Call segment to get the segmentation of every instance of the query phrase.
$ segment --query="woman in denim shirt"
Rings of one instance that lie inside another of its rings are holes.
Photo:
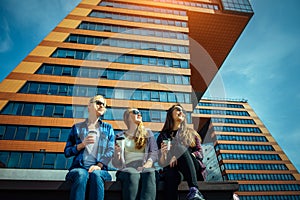
[[[157,143],[151,130],[147,129],[143,126],[142,117],[138,109],[130,108],[124,112],[123,118],[128,129],[120,134],[116,136],[115,154],[112,162],[115,167],[119,168],[116,174],[117,180],[122,182],[122,194],[123,200],[155,200],[156,196],[156,177],[155,170],[153,167],[153,163],[157,161]]]
[[[98,95],[90,99],[88,106],[89,117],[84,122],[76,123],[72,128],[67,141],[64,151],[66,157],[70,157],[74,156],[72,165],[69,170],[68,174],[66,176],[66,180],[72,184],[70,194],[70,200],[84,200],[86,195],[86,186],[89,181],[89,199],[104,200],[104,181],[109,181],[111,178],[107,167],[113,156],[114,152],[114,140],[115,138],[113,129],[110,124],[103,122],[99,119],[104,113],[106,110],[106,102],[102,95]]]

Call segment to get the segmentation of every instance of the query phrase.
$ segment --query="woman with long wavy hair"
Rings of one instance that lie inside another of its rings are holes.
[[[168,109],[165,123],[161,132],[157,139],[157,143],[159,150],[159,163],[163,168],[163,173],[165,181],[165,199],[178,199],[178,186],[183,179],[186,180],[190,189],[186,199],[190,200],[204,200],[204,196],[200,193],[197,180],[205,180],[206,176],[206,172],[205,167],[202,162],[203,154],[201,144],[201,139],[198,133],[194,129],[187,127],[185,114],[183,108],[180,104],[176,104]],[[166,143],[170,141],[170,145]]]
[[[126,130],[116,136],[115,152],[112,164],[119,169],[116,174],[117,180],[121,181],[122,187],[122,200],[155,200],[156,196],[156,177],[155,170],[152,164],[158,160],[157,153],[158,150],[155,138],[151,130],[144,127],[142,120],[142,116],[138,109],[134,108],[129,108],[124,113],[123,118],[128,130]]]

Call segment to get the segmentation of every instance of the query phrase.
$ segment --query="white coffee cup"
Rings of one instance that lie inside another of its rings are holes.
[[[171,145],[171,140],[169,139],[165,139],[167,140],[163,140],[163,143],[167,145],[167,149],[169,152]]]

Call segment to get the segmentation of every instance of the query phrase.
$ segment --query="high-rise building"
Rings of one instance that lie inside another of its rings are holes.
[[[87,116],[86,107],[89,98],[97,94],[104,95],[108,102],[108,108],[103,120],[110,122],[116,131],[126,128],[121,117],[127,107],[136,107],[141,110],[145,124],[155,132],[161,130],[167,109],[176,102],[181,103],[187,111],[188,122],[192,125],[191,113],[209,84],[247,24],[253,14],[251,7],[248,0],[204,0],[200,1],[166,0],[82,0],[44,39],[2,82],[0,86],[0,160],[9,168],[42,169],[66,169],[70,164],[70,160],[66,160],[63,154],[63,150],[71,125]]]
[[[247,200],[258,199],[265,200],[269,199],[276,200],[293,200],[300,199],[300,174],[291,162],[251,107],[246,100],[216,100],[202,99],[196,107],[192,116],[195,127],[199,127],[198,131],[203,139],[203,144],[205,155],[205,159],[209,172],[208,180],[234,180],[239,182],[239,195],[241,200]]]

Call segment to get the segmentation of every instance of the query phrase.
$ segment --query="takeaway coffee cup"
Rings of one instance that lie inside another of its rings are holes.
[[[163,140],[163,143],[167,145],[167,150],[169,151],[171,146],[171,142],[170,139],[165,139],[167,140]]]

